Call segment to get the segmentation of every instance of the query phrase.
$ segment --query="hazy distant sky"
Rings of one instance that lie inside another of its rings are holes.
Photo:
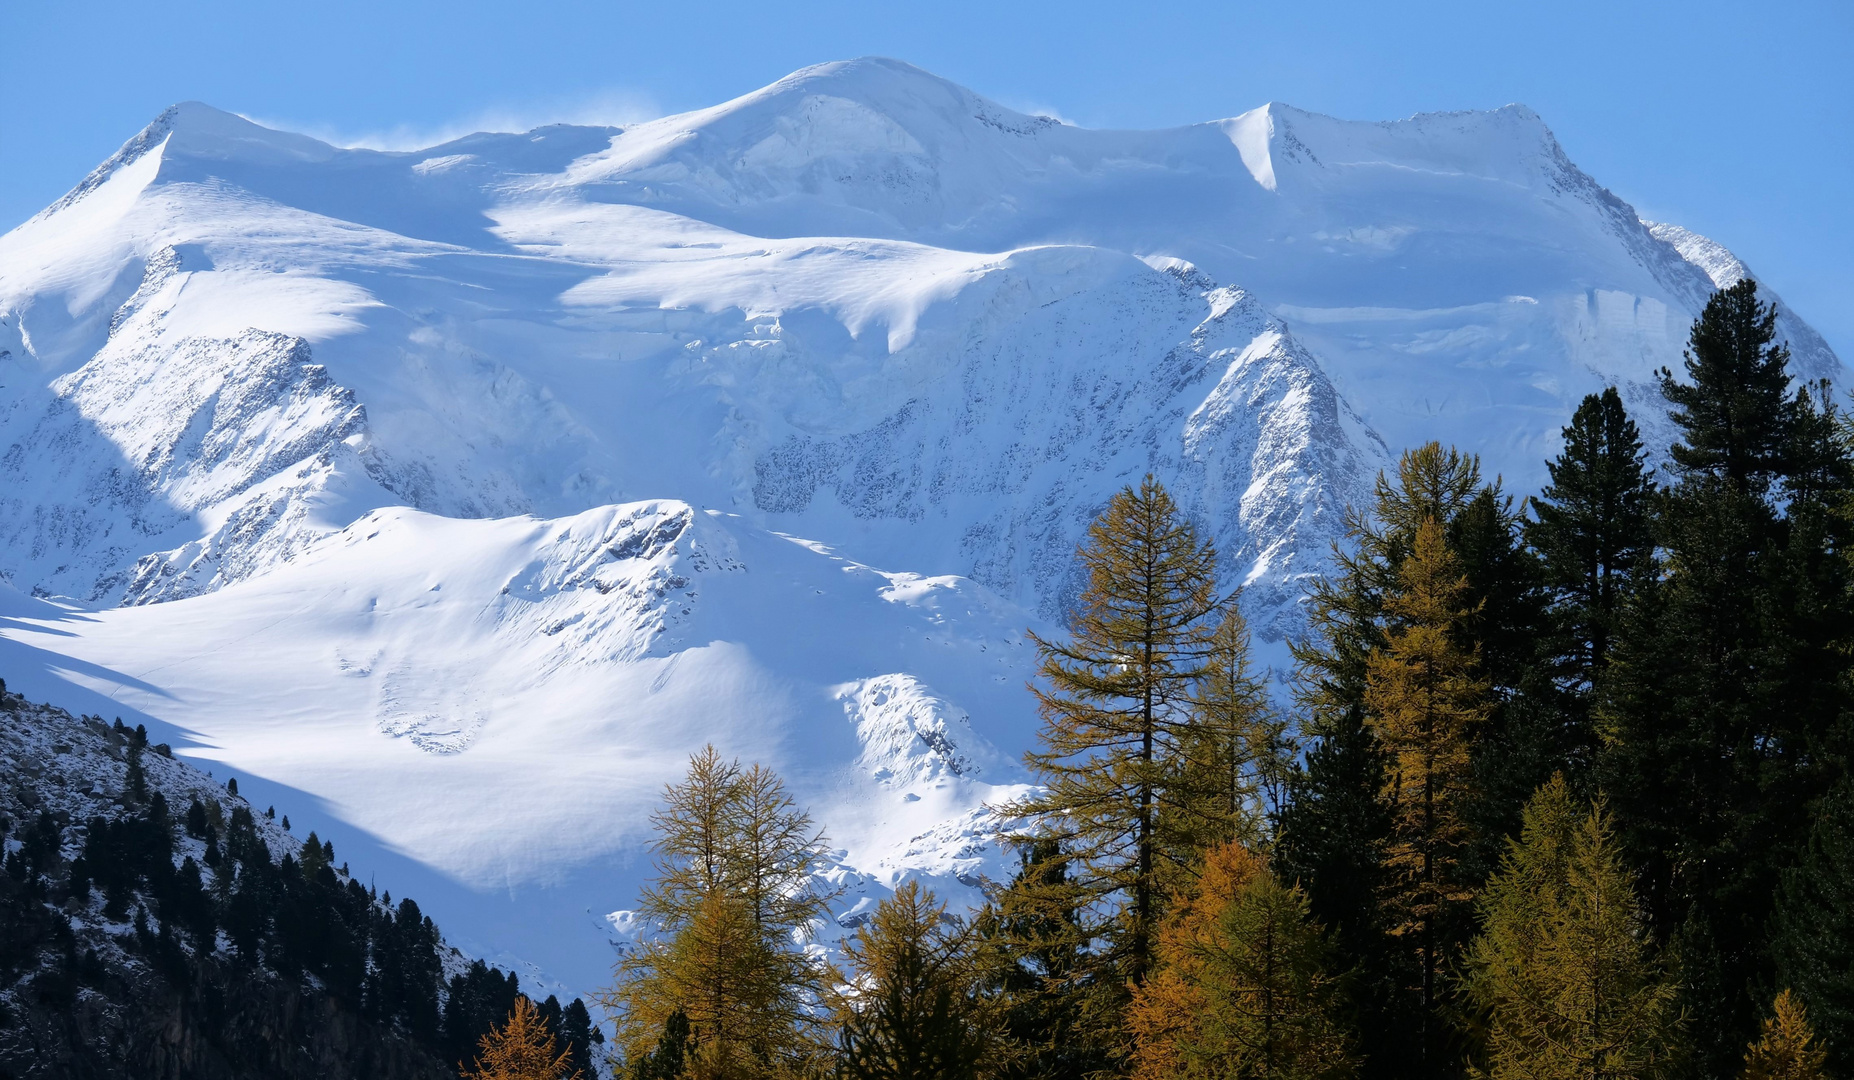
[[[1649,218],[1678,222],[1730,246],[1854,363],[1854,0],[1635,3],[1628,0],[1485,0],[1479,3],[1121,2],[741,3],[725,0],[479,3],[468,0],[235,0],[154,3],[6,0],[0,4],[0,230],[13,226],[55,199],[171,102],[194,98],[265,122],[347,142],[407,145],[477,128],[523,128],[551,120],[622,122],[718,103],[814,62],[874,54],[903,58],[1016,108],[1051,113],[1083,126],[1160,127],[1230,116],[1272,99],[1350,119],[1392,119],[1418,112],[1527,103],[1546,119],[1573,160]]]

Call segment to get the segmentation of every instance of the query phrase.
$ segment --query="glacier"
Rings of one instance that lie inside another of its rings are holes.
[[[1398,449],[1437,437],[1473,451],[1518,494],[1537,489],[1561,428],[1584,393],[1617,385],[1655,443],[1668,434],[1654,372],[1678,364],[1688,326],[1711,290],[1752,273],[1716,241],[1638,213],[1572,164],[1539,116],[1521,106],[1365,124],[1270,104],[1233,118],[1164,131],[1094,131],[1016,112],[898,60],[866,59],[812,67],[717,107],[620,128],[557,125],[399,153],[339,148],[192,102],[170,108],[51,207],[0,238],[0,672],[15,691],[136,723],[337,843],[354,866],[419,899],[459,945],[580,994],[603,982],[648,860],[648,814],[659,790],[703,742],[780,769],[830,834],[843,928],[903,877],[921,877],[962,903],[1010,868],[987,806],[1024,790],[1018,757],[1035,732],[1026,627],[1053,633],[1079,585],[1071,555],[1088,522],[1118,487],[1156,473],[1217,544],[1268,662],[1282,669],[1307,579],[1325,568],[1344,516]],[[1842,380],[1841,360],[1779,299],[1798,378]]]

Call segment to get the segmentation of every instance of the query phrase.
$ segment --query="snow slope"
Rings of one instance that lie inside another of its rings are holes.
[[[598,985],[611,958],[586,951],[607,912],[628,906],[660,788],[705,741],[780,769],[802,801],[824,812],[850,919],[861,896],[905,872],[929,876],[954,895],[1008,864],[972,809],[1022,792],[1016,763],[990,740],[1021,747],[1029,737],[1019,699],[1030,668],[1020,612],[965,579],[883,572],[719,513],[659,501],[605,506],[568,518],[451,519],[399,507],[370,512],[268,574],[190,600],[84,612],[12,594],[0,654],[15,687],[61,689],[34,669],[33,658],[126,717],[163,717],[187,740],[176,752],[240,777],[244,791],[335,837],[369,871],[394,852],[441,869],[449,882],[418,880],[420,899],[459,923],[446,929],[468,948],[511,963],[530,962],[580,988]],[[513,909],[469,903],[470,892],[521,894]],[[402,870],[381,882],[410,892]]]
[[[643,814],[686,754],[705,740],[788,771],[840,847],[846,917],[902,873],[927,873],[948,889],[1004,869],[981,805],[1022,781],[1014,763],[1033,731],[1023,627],[1056,624],[1077,586],[1070,555],[1087,522],[1119,486],[1157,472],[1218,544],[1270,658],[1299,624],[1295,600],[1393,450],[1434,437],[1475,450],[1519,492],[1535,488],[1568,414],[1587,391],[1618,384],[1653,434],[1665,426],[1651,387],[1711,289],[1750,272],[1715,242],[1648,222],[1570,163],[1540,119],[1524,107],[1355,124],[1272,104],[1230,119],[1153,133],[1085,130],[1013,112],[901,62],[862,60],[815,67],[717,107],[620,129],[555,126],[400,153],[340,149],[190,102],[169,110],[60,201],[0,239],[0,578],[9,583],[0,646],[9,684],[88,712],[131,711],[193,754],[318,808],[291,813],[410,879],[468,948],[543,964],[582,991],[604,971],[604,914],[625,907],[643,866]],[[1840,360],[1785,307],[1800,376],[1839,378]]]

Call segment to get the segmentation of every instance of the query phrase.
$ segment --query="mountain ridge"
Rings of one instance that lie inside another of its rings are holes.
[[[1118,487],[1155,473],[1223,553],[1224,588],[1241,591],[1263,661],[1284,672],[1304,589],[1397,449],[1435,437],[1464,446],[1519,494],[1536,488],[1562,425],[1585,392],[1618,385],[1653,443],[1666,429],[1654,372],[1674,364],[1699,303],[1743,265],[1705,238],[1650,223],[1570,162],[1542,119],[1524,106],[1357,124],[1278,105],[1162,132],[1092,131],[1026,116],[897,61],[852,61],[810,69],[722,105],[642,124],[474,134],[417,152],[340,149],[198,105],[170,109],[51,208],[0,238],[0,652],[9,683],[47,700],[111,701],[188,754],[296,794],[304,819],[379,865],[422,866],[435,912],[482,956],[540,964],[580,990],[595,985],[644,861],[636,821],[701,740],[782,769],[835,837],[852,909],[912,875],[959,899],[1005,865],[987,803],[1023,779],[1011,764],[1035,729],[1023,628],[1055,633],[1080,585],[1072,555],[1090,520]],[[1784,307],[1799,378],[1840,377],[1840,360]],[[747,569],[693,569],[697,539]],[[503,807],[500,838],[456,806]],[[648,557],[653,529],[688,522]],[[532,925],[506,925],[516,896]]]

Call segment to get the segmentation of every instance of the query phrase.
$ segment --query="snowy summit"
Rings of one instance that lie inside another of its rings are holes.
[[[1656,445],[1666,424],[1652,372],[1678,363],[1689,325],[1712,289],[1750,274],[1723,246],[1676,226],[1650,223],[1570,162],[1538,115],[1521,106],[1364,124],[1270,104],[1229,119],[1162,131],[1092,131],[1016,112],[901,62],[870,58],[809,68],[729,103],[620,129],[565,126],[475,135],[412,153],[342,149],[194,103],[173,106],[47,210],[0,238],[0,658],[12,690],[148,728],[202,767],[229,774],[419,898],[461,946],[583,992],[604,982],[646,859],[647,816],[662,786],[704,742],[780,769],[830,833],[845,925],[909,875],[956,897],[1007,868],[985,805],[1018,793],[1034,718],[1025,627],[1055,628],[1075,591],[1074,544],[1114,490],[1155,472],[1215,539],[1268,658],[1281,661],[1306,579],[1324,568],[1344,513],[1399,448],[1438,437],[1475,452],[1518,493],[1535,490],[1560,429],[1584,394],[1615,384]],[[1798,315],[1779,309],[1798,377],[1841,379],[1841,362]]]

